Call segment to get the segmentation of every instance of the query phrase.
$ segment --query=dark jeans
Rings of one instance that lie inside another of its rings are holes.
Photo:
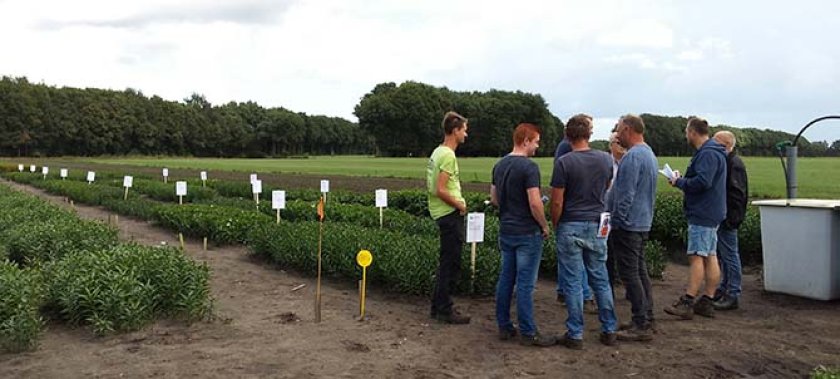
[[[653,312],[653,299],[651,285],[646,266],[644,252],[644,244],[648,237],[648,233],[627,231],[615,228],[610,232],[609,241],[614,249],[615,259],[618,264],[618,273],[626,289],[628,299],[631,303],[632,321],[638,328],[647,328],[654,319]]]
[[[458,211],[453,212],[436,220],[440,233],[440,255],[432,301],[432,314],[451,314],[453,304],[451,296],[460,275],[461,267],[461,256],[465,239],[464,217],[460,215]]]

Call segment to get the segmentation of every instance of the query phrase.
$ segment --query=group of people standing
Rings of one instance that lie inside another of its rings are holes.
[[[512,131],[513,149],[493,166],[490,194],[492,203],[499,208],[501,265],[496,293],[496,319],[501,340],[519,339],[523,345],[548,346],[558,344],[574,349],[583,349],[584,310],[596,313],[601,324],[600,343],[613,346],[617,340],[651,341],[655,327],[652,288],[645,261],[644,246],[652,225],[656,195],[658,164],[655,153],[644,141],[645,126],[641,116],[627,115],[620,118],[610,138],[610,153],[591,149],[589,143],[593,128],[593,118],[579,113],[567,121],[564,140],[557,146],[551,178],[548,219],[540,186],[541,178],[538,165],[532,159],[540,145],[540,129],[532,124],[522,123]],[[712,317],[714,310],[737,309],[740,292],[740,261],[737,248],[737,229],[744,217],[747,195],[747,183],[744,165],[734,152],[735,136],[723,130],[710,139],[708,122],[693,116],[686,126],[686,139],[697,151],[683,177],[677,171],[668,182],[684,192],[688,230],[689,282],[685,293],[664,312],[688,320],[695,314]],[[432,300],[431,317],[445,323],[466,324],[471,320],[453,306],[451,294],[459,275],[465,233],[464,222],[467,206],[461,192],[455,149],[467,139],[468,119],[454,112],[448,112],[443,119],[444,142],[431,154],[427,168],[428,209],[440,229],[440,258]],[[558,270],[557,298],[567,306],[566,334],[556,336],[540,333],[534,320],[533,295],[542,254],[543,239],[556,238]],[[614,306],[614,286],[620,279],[633,313],[629,322],[619,325]],[[510,309],[515,291],[517,324],[510,318]]]

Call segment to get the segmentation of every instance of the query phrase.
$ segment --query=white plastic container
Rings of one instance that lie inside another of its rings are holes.
[[[762,244],[764,265],[763,272],[765,290],[800,296],[820,300],[831,300],[840,298],[840,200],[783,199],[754,201],[753,205],[759,206],[761,221]]]

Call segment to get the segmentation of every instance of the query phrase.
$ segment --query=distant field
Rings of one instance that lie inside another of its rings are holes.
[[[317,156],[306,159],[252,159],[174,158],[64,158],[18,161],[12,158],[3,158],[4,162],[13,164],[43,161],[54,162],[69,161],[77,164],[86,162],[106,164],[136,165],[140,166],[234,171],[342,175],[369,177],[388,177],[424,179],[427,158],[378,158],[366,156]],[[800,158],[798,162],[799,198],[827,198],[840,199],[840,158]],[[785,197],[784,177],[779,158],[763,157],[745,157],[744,161],[747,167],[750,183],[750,197]],[[489,182],[491,169],[498,158],[459,158],[462,180],[469,182]],[[690,157],[659,157],[660,166],[669,163],[673,168],[684,172]],[[552,165],[551,158],[536,158],[542,173],[542,183],[545,188],[549,185]],[[659,187],[659,191],[674,191],[662,178]]]

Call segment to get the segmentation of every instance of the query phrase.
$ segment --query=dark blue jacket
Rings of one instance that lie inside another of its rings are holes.
[[[689,224],[711,227],[717,227],[726,217],[727,210],[726,195],[727,174],[726,155],[725,147],[711,138],[701,146],[692,158],[684,176],[677,180],[676,185],[685,193],[684,204],[684,211]]]

